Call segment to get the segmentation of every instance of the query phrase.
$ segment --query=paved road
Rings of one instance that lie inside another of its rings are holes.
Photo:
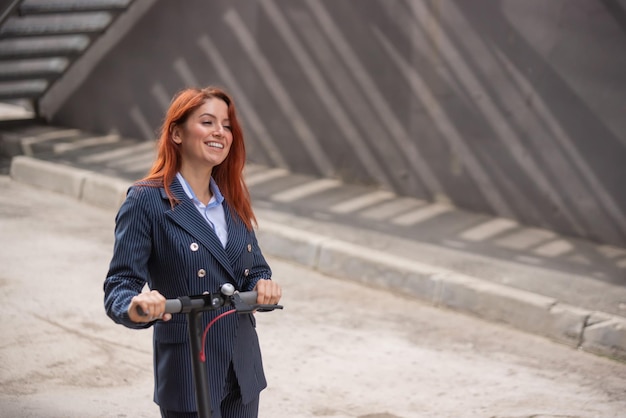
[[[270,387],[262,395],[261,417],[320,417],[401,418],[417,417],[623,417],[626,410],[626,365],[498,325],[432,307],[407,298],[326,276],[276,258],[270,258],[276,278],[285,286],[284,311],[258,315],[258,325]],[[157,409],[152,401],[151,331],[132,331],[114,324],[103,314],[101,286],[111,252],[114,211],[89,206],[67,197],[36,189],[0,175],[0,301],[4,318],[0,348],[0,417],[74,418],[117,417],[158,417]]]

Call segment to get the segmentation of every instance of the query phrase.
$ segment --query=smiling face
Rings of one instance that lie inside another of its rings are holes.
[[[193,112],[189,116],[183,124],[177,125],[172,129],[172,140],[180,146],[181,160],[181,171],[193,170],[202,172],[206,170],[210,173],[212,168],[222,163],[228,155],[233,139],[228,113],[228,107],[225,101],[218,98],[209,98],[206,102]]]

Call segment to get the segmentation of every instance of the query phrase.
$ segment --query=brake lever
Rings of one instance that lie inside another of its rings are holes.
[[[283,305],[261,304],[253,304],[251,305],[243,301],[239,294],[236,293],[231,296],[231,303],[235,309],[239,313],[252,313],[256,311],[261,312],[267,312],[272,311],[276,309],[283,309]]]

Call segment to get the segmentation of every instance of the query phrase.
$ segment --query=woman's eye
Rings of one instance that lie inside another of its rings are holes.
[[[227,125],[225,125],[224,128],[225,130],[232,131],[232,127]]]
[[[203,124],[211,125],[214,123],[211,121],[204,121]]]

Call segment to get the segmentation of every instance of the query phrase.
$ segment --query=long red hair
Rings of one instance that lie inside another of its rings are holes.
[[[164,187],[173,207],[179,202],[172,194],[170,187],[181,166],[181,157],[179,148],[172,139],[173,128],[184,123],[190,115],[210,98],[217,98],[224,101],[227,105],[229,118],[233,139],[229,153],[225,160],[219,165],[213,168],[212,175],[230,208],[242,220],[249,230],[257,223],[252,209],[248,190],[243,177],[243,171],[246,159],[245,147],[242,128],[238,120],[234,103],[231,97],[223,90],[212,86],[203,89],[195,88],[184,89],[175,95],[167,111],[161,128],[157,146],[157,157],[151,169],[146,177],[139,182],[143,184]]]

